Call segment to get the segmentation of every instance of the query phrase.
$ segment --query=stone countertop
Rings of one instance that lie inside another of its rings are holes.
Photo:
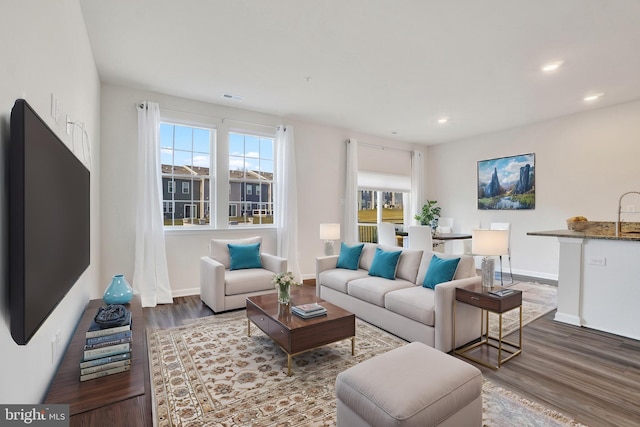
[[[559,237],[578,238],[627,241],[640,241],[640,223],[623,222],[621,232],[617,238],[615,235],[615,222],[596,222],[589,221],[580,225],[585,229],[578,231],[568,229],[532,232],[528,232],[527,235],[536,236]]]

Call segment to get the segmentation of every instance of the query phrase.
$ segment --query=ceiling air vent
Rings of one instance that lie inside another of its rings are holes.
[[[244,97],[227,93],[223,93],[222,96],[223,98],[228,99],[236,100],[240,101],[244,99]]]

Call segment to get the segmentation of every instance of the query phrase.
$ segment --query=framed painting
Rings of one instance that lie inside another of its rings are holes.
[[[535,153],[525,154],[479,161],[477,163],[477,180],[478,186],[477,205],[479,210],[508,210],[535,209]]]

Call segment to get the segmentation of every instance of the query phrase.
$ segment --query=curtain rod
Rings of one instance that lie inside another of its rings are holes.
[[[161,110],[196,115],[213,118],[220,119],[223,123],[226,121],[230,121],[258,126],[266,127],[276,129],[276,126],[272,125],[267,125],[265,124],[246,121],[223,117],[210,114],[200,113],[188,111],[179,110],[168,108],[160,107]],[[145,108],[145,102],[136,103],[136,108]]]
[[[384,151],[384,150],[388,150],[406,152],[410,153],[414,150],[410,150],[393,147],[389,147],[385,146],[372,144],[368,143],[359,143],[361,142],[357,143],[361,146],[364,146],[372,148],[380,149]]]

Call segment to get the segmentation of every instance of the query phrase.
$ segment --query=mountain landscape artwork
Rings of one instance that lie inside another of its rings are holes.
[[[485,210],[508,210],[535,209],[535,154],[530,153],[514,156],[478,161],[478,209]]]

